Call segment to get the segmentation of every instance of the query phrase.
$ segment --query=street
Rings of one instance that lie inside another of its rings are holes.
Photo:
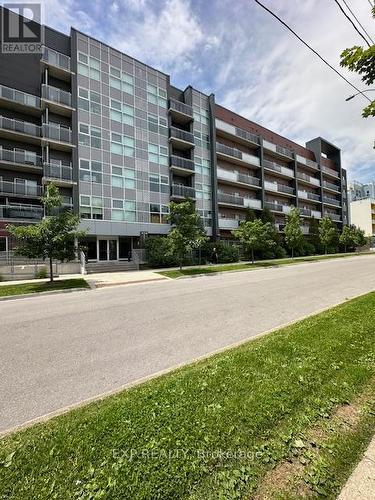
[[[0,302],[0,431],[26,422],[37,417],[122,386],[127,383],[206,354],[355,296],[375,289],[375,256],[362,256],[266,269],[170,281],[111,287],[88,292],[81,292]]]

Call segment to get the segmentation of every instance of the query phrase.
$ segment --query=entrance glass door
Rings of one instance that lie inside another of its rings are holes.
[[[117,239],[99,239],[99,260],[102,261],[112,261],[117,260],[118,256],[118,243]]]

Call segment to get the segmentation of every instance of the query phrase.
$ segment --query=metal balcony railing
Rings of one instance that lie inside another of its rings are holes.
[[[171,138],[175,138],[189,143],[194,144],[194,135],[191,133],[187,131],[180,129],[176,127],[171,127],[170,130],[170,136]]]
[[[277,184],[277,191],[289,194],[294,194],[294,188],[283,184]]]
[[[41,156],[33,152],[25,150],[17,149],[7,149],[0,147],[0,161],[6,161],[11,163],[29,165],[38,166],[42,166],[42,160]]]
[[[40,98],[34,95],[30,94],[10,88],[6,86],[0,85],[0,98],[2,98],[20,104],[24,105],[29,107],[40,108]]]
[[[331,183],[327,181],[323,181],[323,186],[325,187],[339,192],[340,191],[340,187],[337,185],[333,183]]]
[[[71,163],[55,162],[51,163],[45,163],[44,166],[43,175],[45,178],[53,180],[53,179],[57,180],[72,181],[73,179],[73,171]]]
[[[170,166],[174,166],[175,167],[189,170],[194,171],[195,169],[193,160],[173,155],[172,154],[170,162]]]
[[[16,204],[12,205],[0,205],[0,218],[5,219],[13,219],[36,220],[41,220],[43,216],[43,208],[39,206],[33,205],[27,205]]]
[[[244,198],[242,197],[224,193],[219,192],[218,195],[218,202],[234,205],[244,206]]]
[[[192,118],[193,116],[193,108],[190,106],[180,101],[178,101],[174,99],[170,99],[169,104],[171,109],[189,116]]]
[[[324,172],[333,176],[338,177],[339,177],[339,172],[331,168],[324,166],[321,167],[321,168],[323,172]]]
[[[230,156],[240,159],[242,159],[242,152],[238,149],[227,146],[221,143],[216,143],[216,149],[217,153],[221,153]]]
[[[21,184],[14,181],[6,181],[0,180],[0,193],[7,195],[18,195],[38,197],[42,196],[42,187],[33,185],[25,184]]]
[[[71,107],[72,104],[71,93],[70,93],[58,88],[44,84],[42,84],[42,98],[66,106]]]
[[[325,215],[327,217],[334,221],[341,221],[341,217],[340,215],[328,212],[326,212]]]
[[[265,207],[269,209],[270,210],[278,211],[282,212],[283,210],[283,205],[275,203],[265,201]]]
[[[46,123],[42,125],[42,133],[43,137],[61,142],[65,142],[71,144],[72,142],[72,130],[68,127],[62,126],[58,124],[50,123]]]
[[[300,214],[306,216],[312,216],[312,211],[309,209],[303,208],[299,208]]]
[[[280,154],[281,154],[290,158],[293,158],[293,153],[290,149],[276,145],[276,151]]]
[[[71,66],[71,61],[70,57],[60,53],[48,47],[43,48],[42,60],[47,63],[51,65],[65,70],[70,72]]]
[[[0,116],[0,128],[11,131],[33,136],[38,137],[40,136],[40,126],[34,124],[26,121],[17,120],[2,116]]]
[[[195,198],[195,189],[191,187],[183,185],[175,184],[173,184],[171,188],[171,192],[172,196],[182,197],[187,198]]]
[[[256,144],[260,144],[260,139],[258,135],[254,134],[240,128],[236,127],[235,132],[236,136],[237,136],[243,139]]]
[[[337,199],[325,196],[323,198],[323,202],[331,204],[337,206],[341,206],[341,202],[338,200]]]
[[[320,199],[321,199],[319,195],[315,194],[316,193],[307,192],[307,198],[315,201],[320,201]]]
[[[239,182],[254,186],[260,186],[260,179],[255,177],[244,174],[239,173],[237,174],[238,182]]]
[[[282,169],[282,166],[276,163],[265,159],[264,161],[263,159],[263,164],[265,168],[271,169],[277,172],[281,173]]]

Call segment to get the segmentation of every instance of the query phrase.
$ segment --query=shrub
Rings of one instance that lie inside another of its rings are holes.
[[[172,255],[167,238],[163,236],[157,236],[153,237],[147,237],[145,244],[146,253],[146,257],[148,264],[152,267],[168,267],[177,266],[178,262],[175,256]]]
[[[230,243],[227,244],[221,241],[214,242],[210,241],[205,243],[202,247],[201,252],[201,256],[202,260],[211,263],[212,259],[213,250],[215,247],[218,254],[218,263],[225,263],[238,262],[240,253],[238,246]]]
[[[38,269],[37,270],[35,273],[35,279],[44,279],[48,277],[48,272],[46,267],[42,267]]]

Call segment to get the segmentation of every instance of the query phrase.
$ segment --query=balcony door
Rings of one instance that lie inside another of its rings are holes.
[[[118,240],[113,238],[98,238],[98,251],[99,261],[114,261],[118,260]]]

